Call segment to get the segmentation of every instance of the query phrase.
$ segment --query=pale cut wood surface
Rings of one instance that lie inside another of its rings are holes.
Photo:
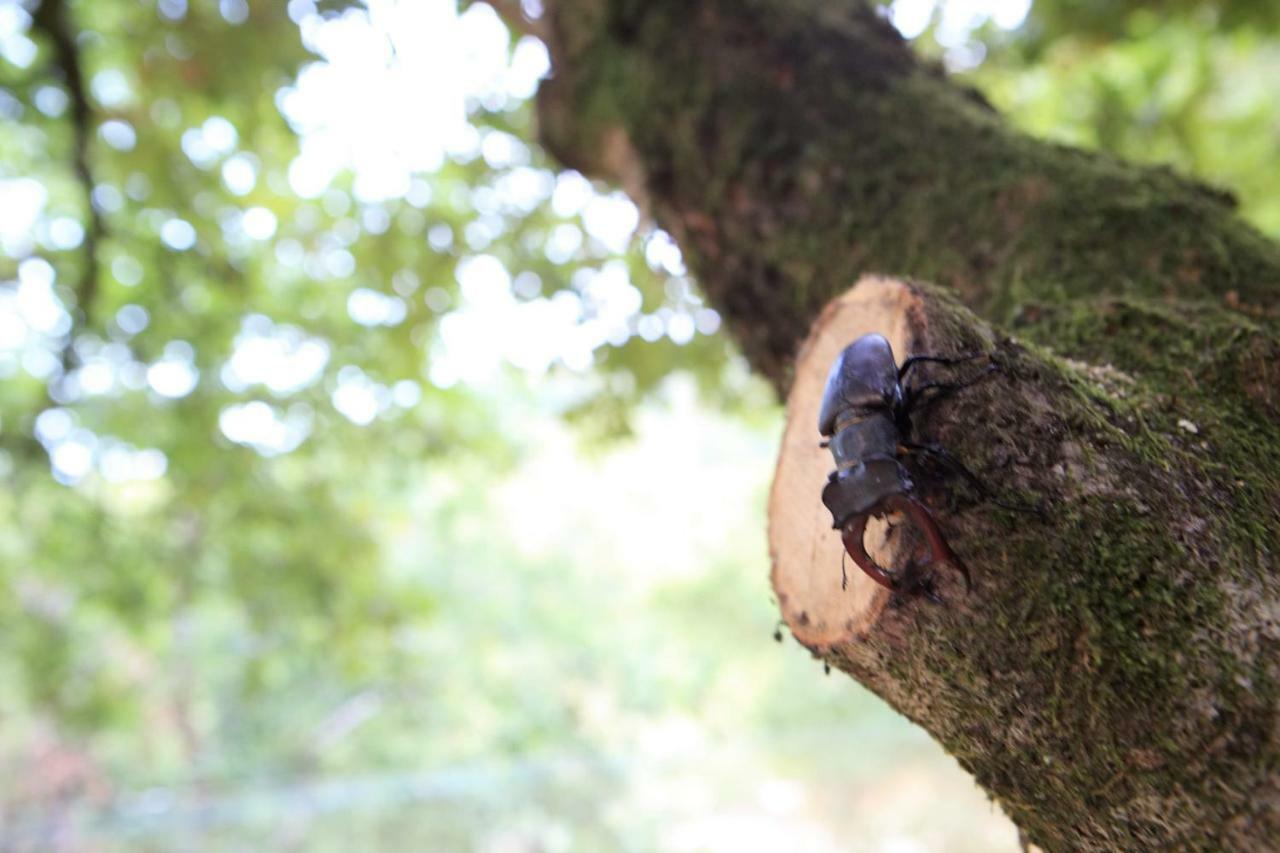
[[[888,592],[847,560],[848,588],[841,588],[842,543],[820,494],[834,463],[829,452],[819,446],[818,415],[825,383],[835,357],[850,343],[866,333],[877,332],[889,339],[899,364],[917,349],[923,318],[919,296],[907,283],[868,275],[823,310],[798,354],[794,379],[786,404],[787,418],[768,507],[769,536],[772,565],[772,582],[784,618],[795,639],[816,650],[864,635],[874,623],[888,599]],[[894,555],[886,540],[888,525],[884,520],[871,519],[864,540],[869,554],[883,566],[891,566]]]

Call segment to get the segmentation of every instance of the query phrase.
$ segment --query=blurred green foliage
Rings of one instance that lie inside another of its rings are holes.
[[[302,197],[288,175],[299,141],[280,109],[302,67],[323,60],[305,47],[299,28],[366,16],[355,4],[47,2],[37,8],[7,6],[8,50],[0,71],[7,121],[0,139],[0,161],[11,195],[34,178],[47,196],[27,240],[12,238],[0,267],[12,297],[5,309],[27,327],[0,351],[3,463],[8,475],[1,532],[7,575],[4,628],[34,702],[65,723],[93,728],[140,712],[114,658],[124,649],[145,659],[176,654],[184,623],[211,611],[236,625],[234,658],[246,692],[268,689],[294,667],[333,669],[349,677],[382,668],[397,628],[430,617],[435,599],[429,587],[388,577],[374,525],[419,484],[409,465],[476,457],[493,477],[519,457],[523,438],[499,401],[425,375],[438,319],[462,301],[454,274],[460,259],[482,253],[525,275],[527,302],[569,290],[581,315],[593,307],[579,282],[608,261],[625,266],[650,312],[696,304],[646,265],[639,237],[620,257],[590,238],[553,261],[542,248],[554,227],[584,233],[581,213],[556,214],[546,189],[556,182],[542,154],[528,149],[528,102],[503,96],[469,109],[476,140],[397,193],[361,200],[348,173]],[[625,428],[624,407],[645,394],[679,361],[711,378],[725,359],[720,338],[694,339],[684,352],[636,337],[634,343],[600,355],[597,376],[553,366],[548,381],[561,384],[559,408],[614,433]],[[485,201],[518,168],[535,189],[514,200]],[[481,154],[490,135],[508,140],[514,162],[495,166]],[[86,186],[75,165],[82,144],[93,185]],[[344,416],[335,405],[344,388],[357,405]],[[352,299],[362,299],[383,317],[362,318]],[[519,382],[493,396],[528,394]],[[238,411],[243,425],[229,429],[227,418]]]
[[[1029,133],[1071,145],[1103,151],[1125,161],[1167,166],[1235,194],[1243,216],[1270,235],[1280,236],[1280,171],[1273,165],[1280,160],[1280,99],[1275,88],[1280,75],[1280,5],[1262,0],[1178,0],[1174,2],[1105,2],[1101,0],[1036,0],[1024,27],[1010,34],[979,30],[987,60],[968,74],[999,110]]]
[[[7,725],[0,739],[0,821],[16,846],[157,844],[191,832],[216,845],[269,837],[276,845],[471,848],[481,836],[497,847],[700,849],[738,833],[765,845],[779,826],[814,849],[849,847],[853,838],[910,836],[965,850],[1012,842],[955,768],[940,776],[937,750],[846,679],[819,681],[804,656],[774,646],[760,515],[780,411],[726,342],[671,245],[613,190],[558,171],[532,141],[530,93],[546,62],[536,42],[507,33],[486,5],[458,11],[446,0],[394,3],[216,0],[9,0],[0,6],[0,693]],[[957,29],[934,4],[919,49],[947,59],[1029,132],[1146,162],[1164,163],[1233,190],[1249,220],[1280,235],[1280,112],[1272,89],[1280,64],[1275,7],[1251,2],[1072,3],[1037,0],[1025,25],[1009,32],[977,17]],[[903,774],[887,776],[881,760],[891,751]]]

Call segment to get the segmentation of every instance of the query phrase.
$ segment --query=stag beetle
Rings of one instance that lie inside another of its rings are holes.
[[[960,383],[927,383],[907,388],[905,379],[914,366],[928,362],[950,365],[973,360],[983,354],[950,358],[930,355],[912,356],[898,366],[887,338],[873,332],[858,339],[844,349],[833,364],[825,386],[818,425],[836,464],[823,490],[821,499],[833,516],[833,528],[840,530],[845,550],[857,566],[879,584],[899,593],[925,593],[934,598],[928,574],[921,575],[911,564],[900,576],[878,565],[866,552],[863,539],[867,519],[899,511],[913,522],[929,544],[930,558],[921,569],[940,562],[950,565],[964,577],[967,589],[972,586],[969,570],[948,545],[929,510],[917,499],[914,485],[900,458],[909,453],[926,454],[975,483],[976,478],[940,446],[912,443],[911,415],[930,389],[944,394],[982,378]]]

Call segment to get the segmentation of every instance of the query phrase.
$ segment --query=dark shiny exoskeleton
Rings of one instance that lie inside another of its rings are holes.
[[[929,383],[913,389],[904,385],[908,371],[921,362],[955,363],[972,359],[919,356],[907,359],[899,369],[887,338],[875,333],[863,336],[844,349],[834,363],[826,383],[818,425],[837,465],[822,492],[822,501],[832,513],[835,528],[840,530],[846,551],[858,567],[879,584],[899,592],[931,592],[927,573],[916,572],[937,563],[949,564],[970,582],[969,570],[950,549],[927,508],[917,499],[913,482],[901,460],[905,453],[922,452],[949,457],[940,447],[911,443],[911,412],[927,390],[960,387]],[[930,560],[899,575],[878,565],[866,552],[862,538],[868,518],[901,512],[917,526],[929,545]]]

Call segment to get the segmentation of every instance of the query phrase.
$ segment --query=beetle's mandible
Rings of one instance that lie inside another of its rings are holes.
[[[925,383],[913,388],[905,383],[912,368],[924,362],[955,364],[979,357],[914,356],[897,365],[888,339],[875,333],[862,336],[843,350],[833,364],[824,391],[818,425],[836,464],[821,495],[823,502],[833,515],[833,526],[840,531],[845,549],[856,565],[876,582],[898,593],[932,593],[927,573],[922,576],[911,566],[900,574],[880,566],[867,552],[862,538],[869,518],[898,512],[910,519],[923,535],[930,549],[929,559],[920,569],[942,562],[959,572],[971,587],[971,577],[967,567],[950,548],[932,515],[919,498],[902,458],[907,453],[925,453],[941,458],[944,464],[970,474],[938,446],[912,443],[912,412],[930,390],[948,391],[968,384]]]

